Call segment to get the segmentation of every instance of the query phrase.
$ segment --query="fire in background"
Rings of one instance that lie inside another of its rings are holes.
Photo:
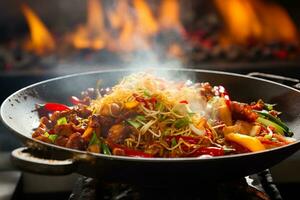
[[[213,15],[207,16],[199,15],[199,19],[190,23],[183,20],[190,10],[183,10],[184,1],[176,0],[163,0],[157,1],[139,0],[106,1],[102,0],[86,0],[86,17],[85,22],[69,28],[67,32],[62,35],[59,40],[53,34],[53,30],[48,29],[46,24],[29,5],[19,5],[29,27],[29,36],[23,43],[23,49],[38,56],[61,53],[68,56],[69,52],[88,50],[93,52],[106,51],[117,54],[130,54],[138,52],[159,52],[159,56],[184,59],[188,58],[196,61],[211,60],[222,60],[246,59],[250,56],[262,55],[266,58],[293,59],[298,56],[298,31],[287,11],[279,5],[271,1],[259,0],[215,0],[210,2],[213,6]]]

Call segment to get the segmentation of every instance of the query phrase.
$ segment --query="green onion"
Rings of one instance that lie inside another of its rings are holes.
[[[96,144],[100,145],[101,143],[97,136],[95,132],[94,131],[91,139],[89,143],[89,145],[93,145]]]
[[[146,120],[145,116],[141,115],[137,115],[136,118],[136,120],[145,121]]]
[[[264,108],[270,111],[274,109],[274,106],[277,104],[272,104],[264,103]]]
[[[155,109],[159,111],[163,111],[164,107],[164,106],[161,102],[157,102],[155,105]]]
[[[177,143],[176,138],[174,136],[171,141],[172,148],[173,147],[177,145]]]
[[[179,119],[174,122],[174,126],[177,128],[181,128],[188,125],[190,122],[190,120],[186,117]]]
[[[149,97],[151,97],[152,96],[148,90],[144,90],[144,92],[143,90],[144,96]]]
[[[136,121],[130,120],[126,120],[129,124],[137,129],[140,127],[141,127],[142,124]]]
[[[258,122],[266,126],[269,126],[275,128],[276,132],[281,133],[279,134],[284,135],[285,131],[282,127],[275,123],[269,120],[262,117],[259,117],[255,120]]]
[[[265,118],[269,118],[267,119],[271,121],[276,124],[277,124],[277,126],[281,127],[282,130],[283,128],[284,135],[289,137],[293,136],[293,133],[289,130],[288,126],[277,117],[272,116],[274,115],[269,114],[269,112],[264,110],[262,111],[256,111],[259,115]]]
[[[59,135],[53,134],[52,134],[47,137],[54,143],[58,136]]]
[[[111,153],[109,147],[104,143],[102,143],[103,154],[104,153],[106,155],[111,155]]]
[[[60,125],[67,124],[67,120],[66,117],[63,117],[57,120],[57,125]]]

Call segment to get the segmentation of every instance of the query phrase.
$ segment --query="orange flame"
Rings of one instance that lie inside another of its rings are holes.
[[[149,6],[145,1],[146,0],[134,0],[133,3],[136,10],[137,16],[137,29],[143,34],[151,36],[152,35],[156,34],[158,31],[158,26],[157,22],[154,17]]]
[[[178,0],[163,0],[163,1],[160,7],[160,17],[159,22],[160,20],[160,26],[165,29],[175,28],[176,29],[182,29],[182,25],[180,19],[180,8]]]
[[[87,5],[87,23],[84,27],[83,25],[79,26],[77,30],[72,36],[72,42],[74,46],[75,47],[80,49],[84,48],[88,48],[97,50],[101,49],[105,47],[108,35],[105,29],[103,13],[103,10],[101,4],[99,0],[88,0]]]
[[[296,28],[288,14],[284,9],[277,5],[273,3],[268,2],[259,0],[215,0],[215,3],[219,11],[224,20],[226,26],[224,31],[225,37],[227,42],[232,42],[242,44],[247,44],[250,38],[259,41],[263,42],[282,41],[289,42],[297,40],[297,32]]]
[[[39,55],[44,54],[51,51],[55,49],[55,42],[52,36],[43,23],[38,17],[34,11],[26,5],[24,3],[21,7],[21,9],[26,19],[29,26],[30,32],[30,36],[31,40],[26,43],[25,46],[26,49],[34,51],[35,53]]]

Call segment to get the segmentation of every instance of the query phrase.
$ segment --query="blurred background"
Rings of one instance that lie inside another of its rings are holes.
[[[58,76],[88,71],[119,68],[177,67],[217,70],[246,74],[252,72],[263,72],[286,76],[298,79],[300,74],[300,57],[299,34],[300,22],[299,1],[289,0],[216,0],[207,1],[203,0],[97,0],[7,0],[0,2],[0,80],[1,88],[0,103],[13,92],[25,86],[39,81]],[[9,152],[21,144],[0,124],[0,152]],[[298,176],[291,180],[285,176],[279,179],[285,181],[297,181]],[[275,168],[274,173],[279,175],[282,168]],[[288,167],[289,163],[285,162],[280,167]],[[295,163],[296,157],[289,161]]]

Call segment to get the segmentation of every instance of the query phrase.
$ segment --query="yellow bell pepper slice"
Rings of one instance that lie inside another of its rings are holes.
[[[235,142],[240,145],[248,149],[253,152],[265,150],[265,147],[257,138],[242,134],[236,133],[230,133],[225,136],[225,139],[230,141]]]
[[[126,102],[125,104],[125,108],[130,109],[134,108],[139,105],[139,102],[137,101],[129,101],[131,102]]]

